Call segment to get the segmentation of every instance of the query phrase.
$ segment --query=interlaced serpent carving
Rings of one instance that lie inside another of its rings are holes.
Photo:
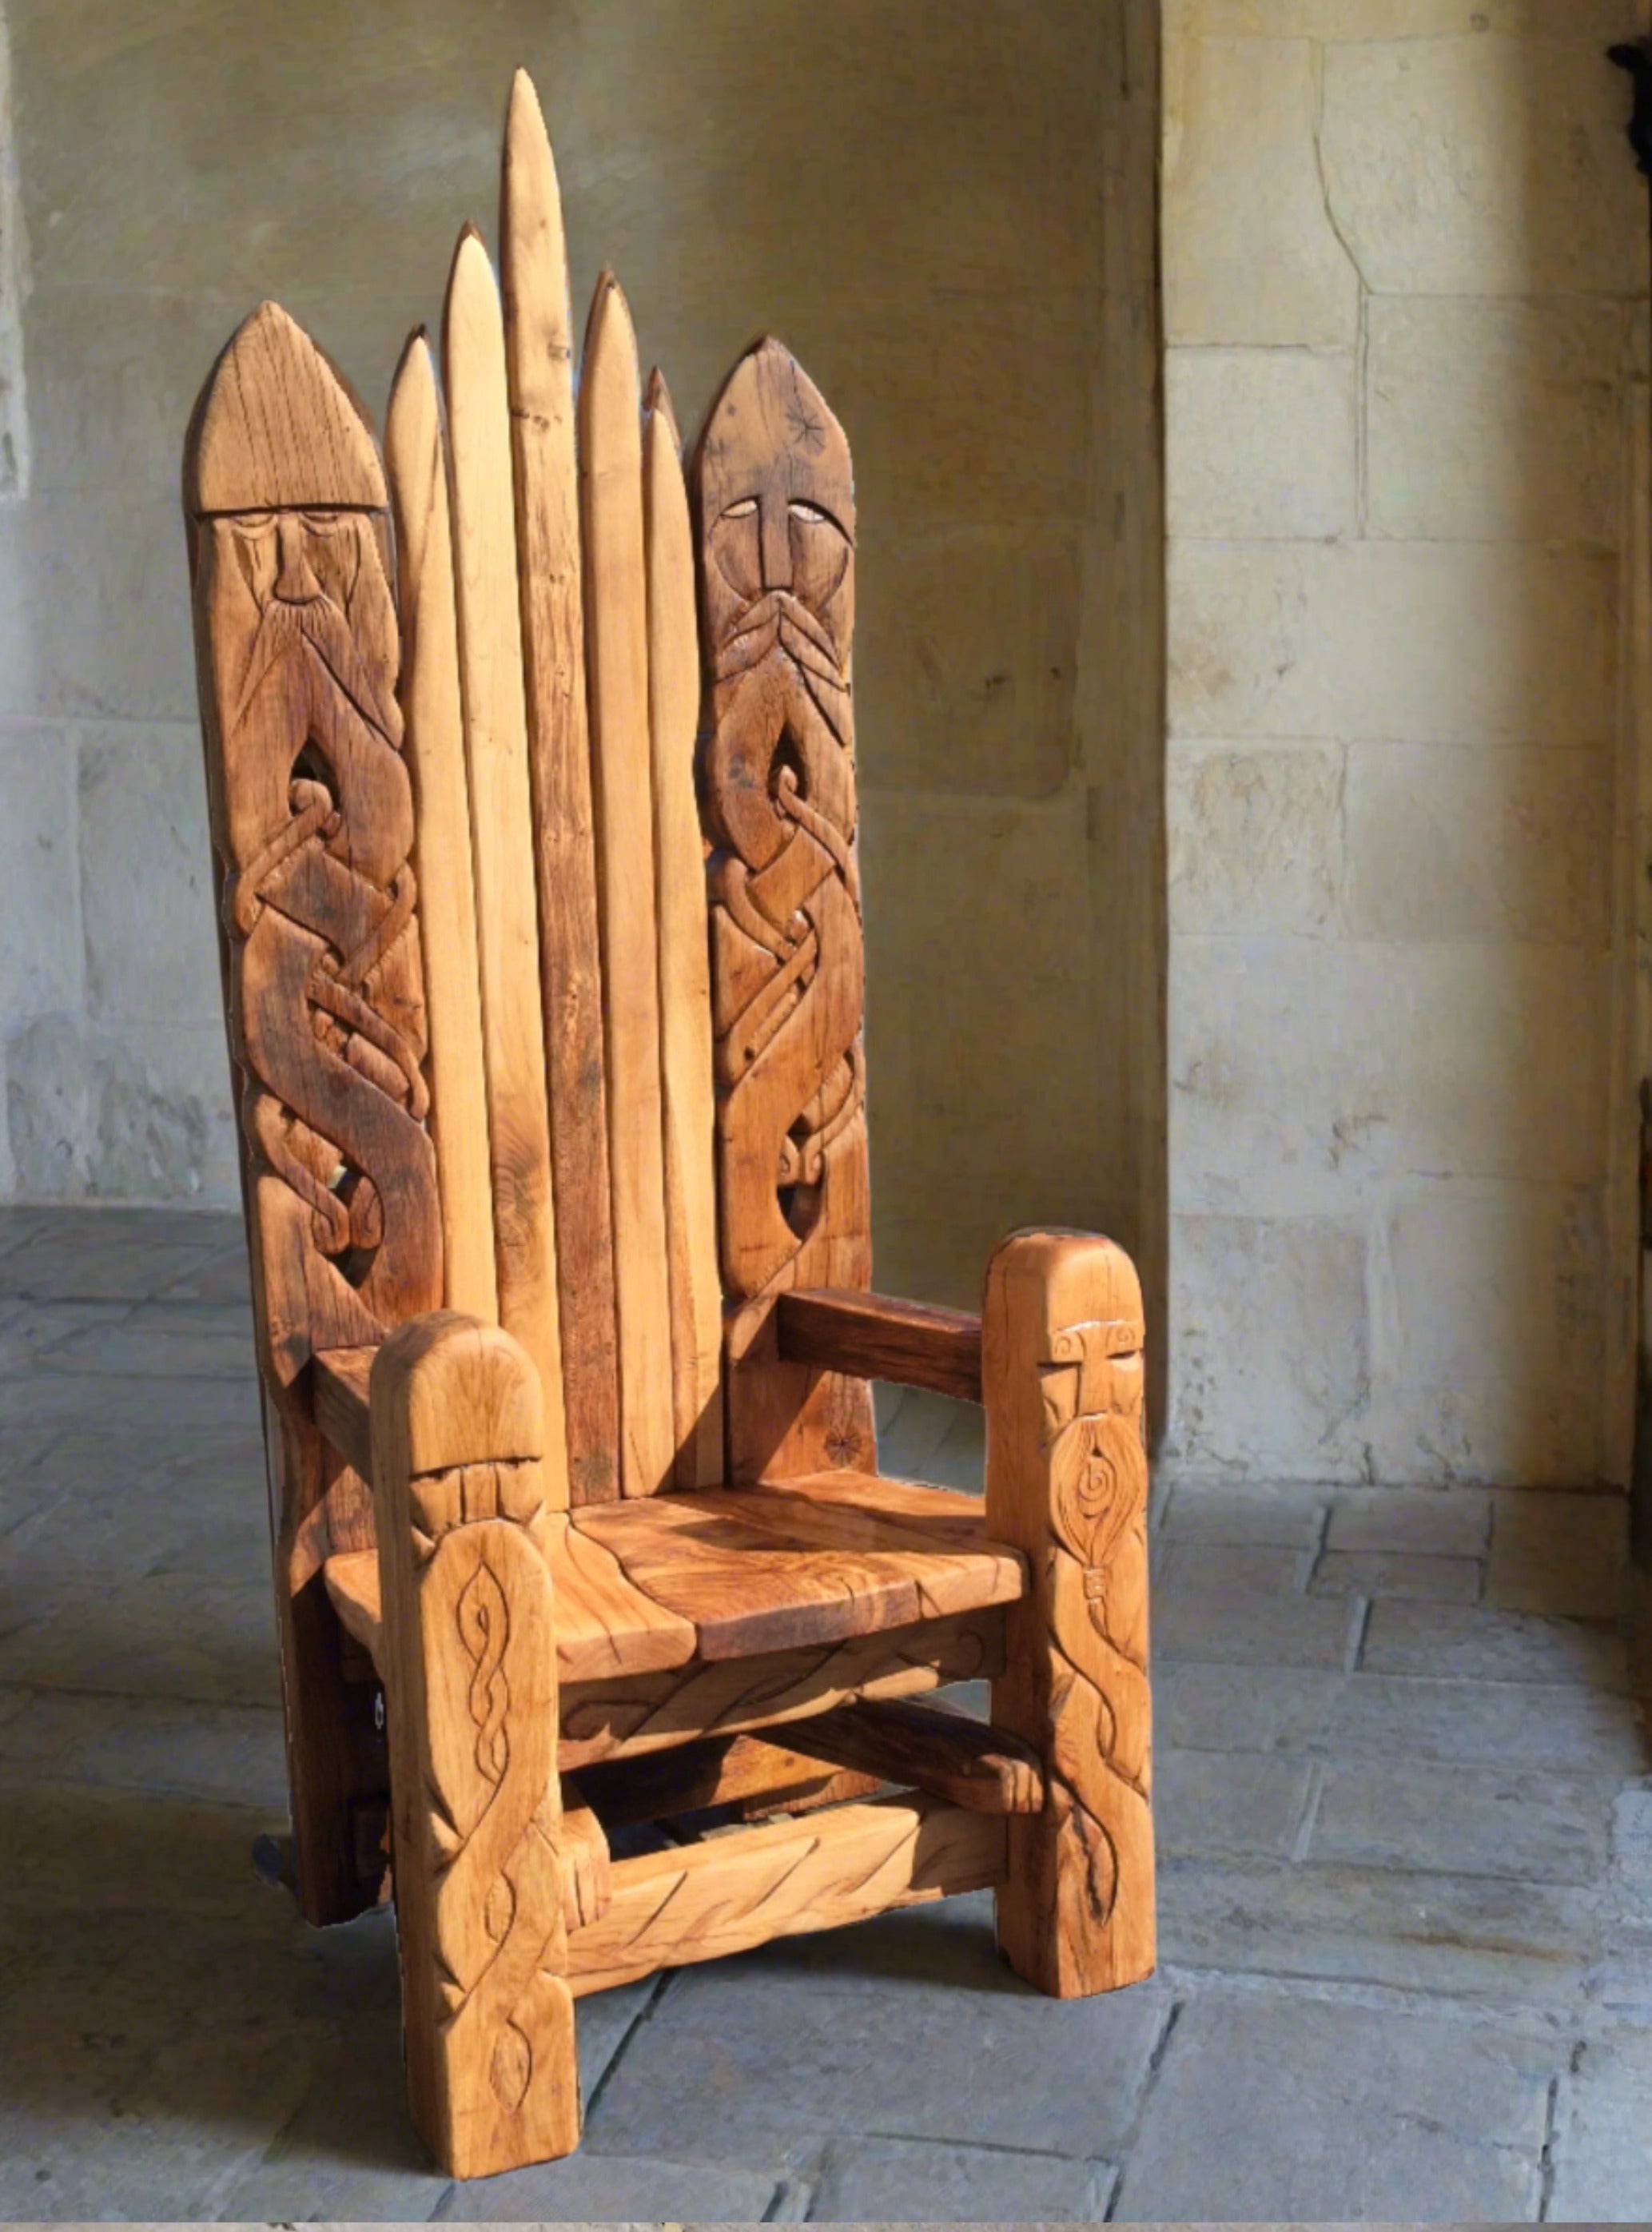
[[[262,1288],[266,1360],[279,1385],[291,1383],[314,1348],[367,1343],[441,1297],[433,1151],[424,1126],[426,1031],[412,848],[413,803],[394,693],[400,642],[384,556],[385,490],[370,438],[318,351],[281,311],[267,304],[237,334],[205,399],[194,459],[195,566],[209,728],[209,777],[231,964],[233,1048],[244,1080],[241,1108]]]
[[[705,807],[716,851],[710,871],[724,1280],[740,1301],[795,1284],[864,1285],[869,1277],[862,1023],[863,979],[850,678],[854,591],[854,504],[849,447],[821,396],[788,354],[771,340],[746,355],[729,381],[701,437],[697,470],[710,714],[703,760]]]
[[[560,2037],[555,2015],[565,2011],[565,1929],[556,1756],[556,1715],[538,1706],[554,1649],[549,1572],[530,1525],[541,1514],[538,1464],[485,1463],[412,1481],[413,1558],[429,1697],[426,1795],[434,1863],[433,1943],[449,2067],[456,2072],[483,2071],[500,2112],[521,2111],[536,2079],[536,2042]]]
[[[1128,1820],[1133,1847],[1142,1840],[1148,1802],[1150,1721],[1145,1614],[1147,1476],[1141,1426],[1141,1327],[1129,1322],[1089,1322],[1052,1331],[1040,1372],[1049,1486],[1050,1567],[1046,1604],[1051,1664],[1050,1711],[1053,1736],[1049,1804],[1057,1837],[1079,1847],[1086,1904],[1096,1927],[1109,1922],[1121,1893],[1122,1823]]]

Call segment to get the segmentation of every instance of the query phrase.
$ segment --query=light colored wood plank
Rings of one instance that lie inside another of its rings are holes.
[[[533,803],[545,1044],[552,1111],[551,1150],[571,1501],[611,1500],[618,1491],[619,1385],[594,825],[587,707],[571,331],[563,218],[554,161],[537,96],[525,70],[516,73],[505,127],[501,204],[501,261],[515,482],[526,708]]]
[[[858,1695],[895,1697],[918,1695],[948,1683],[990,1677],[1002,1666],[1004,1611],[995,1606],[892,1632],[853,1638],[842,1643],[709,1664],[698,1661],[673,1671],[615,1682],[566,1685],[562,1693],[563,1736],[558,1759],[564,1771],[673,1746],[692,1737],[765,1729],[803,1719]]]
[[[558,1665],[563,1681],[587,1683],[647,1673],[684,1665],[693,1656],[697,1640],[693,1625],[635,1586],[610,1548],[560,1520],[547,1544],[556,1586]]]
[[[545,1515],[541,1462],[517,1453],[524,1442],[544,1445],[537,1373],[524,1350],[495,1329],[450,1314],[392,1337],[376,1361],[372,1383],[374,1496],[384,1616],[381,1651],[391,1751],[397,1934],[403,1976],[404,2035],[414,2123],[439,2164],[452,2176],[472,2177],[567,2153],[578,2143],[580,2096],[566,1951],[565,1872],[556,1734],[558,1711],[552,1582],[538,1537]],[[438,1471],[423,1469],[421,1458],[459,1450],[469,1455]]]
[[[1068,1233],[1024,1233],[1003,1243],[990,1262],[983,1321],[984,1385],[988,1418],[987,1522],[995,1534],[1024,1549],[1031,1569],[1029,1593],[1006,1617],[1006,1668],[992,1687],[992,1719],[1036,1748],[1044,1763],[1050,1801],[1041,1815],[1012,1822],[1010,1877],[998,1901],[998,1940],[1018,1974],[1055,1996],[1077,1996],[1130,1983],[1151,1973],[1155,1956],[1147,1548],[1148,1468],[1142,1437],[1143,1329],[1140,1289],[1129,1257],[1108,1241]]]
[[[729,1833],[700,1844],[615,1864],[611,1902],[601,1920],[569,1933],[568,1958],[576,1995],[605,1989],[666,1967],[717,1958],[790,1934],[848,1924],[894,1907],[927,1902],[1001,1883],[1005,1870],[1005,1823],[933,1800],[873,1800]]]
[[[450,277],[444,328],[444,360],[452,467],[453,523],[465,732],[476,893],[499,1317],[539,1370],[556,1461],[547,1476],[553,1504],[568,1502],[555,1231],[516,543],[503,321],[498,289],[481,237],[470,227],[461,235]]]
[[[729,1468],[737,1480],[876,1461],[869,1391],[860,1379],[784,1361],[776,1343],[773,1298],[794,1288],[865,1288],[871,1280],[870,1227],[862,1039],[863,974],[851,678],[855,587],[853,478],[848,442],[817,389],[780,343],[766,339],[741,358],[709,414],[694,459],[709,711],[702,780],[708,836],[714,846],[711,911],[721,1269],[726,1294],[747,1305],[731,1322],[726,1355]]]
[[[696,1625],[699,1657],[707,1662],[836,1640],[1011,1599],[1021,1593],[1024,1574],[1017,1553],[974,1537],[927,1531],[922,1519],[891,1517],[879,1509],[875,1481],[859,1503],[758,1489],[675,1493],[635,1505],[591,1509],[575,1518],[576,1530],[610,1548],[636,1586]]]
[[[904,1700],[861,1700],[817,1717],[810,1723],[809,1741],[823,1757],[887,1781],[911,1786],[972,1810],[1003,1814],[1038,1814],[1045,1801],[1044,1777],[1037,1754],[1018,1739],[953,1711]]]
[[[586,631],[596,824],[621,1396],[621,1485],[628,1498],[649,1495],[670,1482],[674,1470],[670,1301],[666,1230],[654,832],[651,792],[647,611],[637,358],[630,315],[616,279],[606,272],[598,282],[587,330],[578,404]]]
[[[491,1320],[498,1315],[468,787],[465,769],[447,473],[433,361],[422,328],[409,340],[393,386],[386,425],[386,463],[396,535],[402,655],[400,693],[414,807],[413,862],[418,881],[423,937],[429,1039],[430,1124],[439,1170],[446,1306]]]
[[[676,1483],[681,1488],[711,1487],[724,1478],[721,1364],[724,1314],[717,1252],[710,976],[705,863],[693,772],[701,689],[692,534],[677,427],[665,383],[657,368],[649,379],[643,438],[652,777],[657,898],[667,1237],[669,1260]]]

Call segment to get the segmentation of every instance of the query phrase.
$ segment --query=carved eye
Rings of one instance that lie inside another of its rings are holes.
[[[726,518],[740,518],[754,515],[758,509],[757,497],[748,497],[726,508],[723,516]]]
[[[793,500],[789,506],[793,516],[806,522],[824,524],[830,523],[829,515],[816,505],[801,500]]]
[[[240,539],[250,542],[258,539],[268,529],[275,516],[273,511],[267,511],[235,515],[231,521],[232,531]]]
[[[344,523],[344,516],[336,510],[305,510],[302,515],[307,529],[315,533],[325,535],[335,534]]]

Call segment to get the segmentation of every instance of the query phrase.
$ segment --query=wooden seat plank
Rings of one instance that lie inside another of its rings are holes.
[[[978,1506],[937,1518],[893,1517],[878,1509],[879,1481],[862,1478],[859,1500],[760,1489],[674,1493],[642,1502],[582,1511],[574,1522],[576,1530],[608,1547],[637,1587],[697,1627],[699,1658],[709,1662],[833,1641],[1009,1600],[1023,1593],[1025,1570],[1018,1554],[986,1540]]]

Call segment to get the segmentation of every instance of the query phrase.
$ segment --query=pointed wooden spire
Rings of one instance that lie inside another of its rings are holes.
[[[554,1121],[551,1146],[557,1238],[559,1291],[573,1502],[607,1500],[618,1493],[619,1388],[589,728],[587,716],[571,332],[562,214],[553,157],[536,91],[525,71],[517,72],[506,121],[501,198],[501,249],[519,561],[529,759],[532,789],[546,1058]]]
[[[556,1507],[567,1504],[566,1444],[530,784],[504,328],[498,289],[480,235],[468,226],[459,237],[450,278],[444,324],[444,366],[452,463],[453,522],[466,762],[468,772],[486,1073],[496,1257],[501,1322],[525,1347],[539,1371],[546,1407],[548,1499]]]
[[[650,1494],[673,1477],[671,1314],[665,1216],[656,909],[650,765],[647,612],[636,343],[628,309],[616,279],[606,271],[599,280],[587,329],[579,396],[580,479],[585,561],[585,613],[597,834],[621,1418],[621,1485],[627,1495]]]
[[[666,1207],[671,1279],[673,1409],[679,1486],[716,1485],[724,1477],[720,1377],[723,1312],[717,1258],[712,1067],[706,872],[693,773],[700,684],[692,535],[679,434],[665,380],[656,367],[647,384],[643,437],[643,482],[647,565],[650,728],[657,892]]]
[[[498,1314],[467,778],[465,769],[446,466],[433,367],[424,329],[419,328],[407,343],[393,387],[386,424],[386,457],[399,557],[402,664],[400,692],[415,804],[413,864],[419,886],[430,1046],[427,1058],[440,1193],[446,1307],[494,1320]]]

